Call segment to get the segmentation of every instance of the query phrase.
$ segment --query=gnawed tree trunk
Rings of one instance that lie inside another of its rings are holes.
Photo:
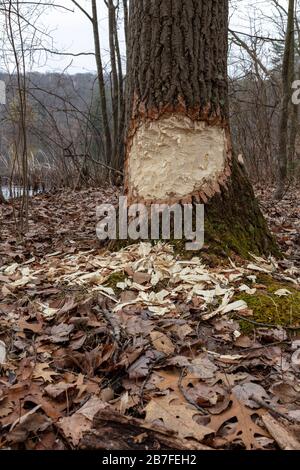
[[[126,177],[125,187],[130,203],[137,202],[151,203],[202,202],[206,203],[206,241],[215,244],[221,252],[233,250],[246,256],[249,251],[276,252],[274,241],[269,233],[256,201],[251,187],[242,167],[233,157],[228,115],[227,54],[228,44],[228,0],[204,0],[195,2],[191,0],[130,0],[127,94],[127,139],[125,171]]]

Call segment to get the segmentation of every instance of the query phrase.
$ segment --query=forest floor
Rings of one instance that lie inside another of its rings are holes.
[[[95,208],[98,203],[118,201],[115,189],[68,192],[33,197],[30,205],[29,230],[20,243],[14,234],[14,212],[12,204],[0,205],[0,447],[4,449],[261,449],[300,449],[300,223],[299,192],[292,191],[279,203],[273,204],[270,191],[258,191],[263,210],[285,256],[282,260],[257,258],[226,260],[219,266],[209,267],[199,256],[187,261],[179,258],[168,244],[138,243],[114,253],[101,247],[95,236]]]

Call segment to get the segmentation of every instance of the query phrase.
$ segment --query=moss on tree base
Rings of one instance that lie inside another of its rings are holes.
[[[221,263],[230,256],[238,255],[243,258],[249,258],[249,253],[254,253],[260,255],[273,255],[281,258],[281,254],[274,238],[271,234],[261,212],[253,190],[243,169],[234,158],[232,165],[232,174],[227,187],[223,186],[219,193],[215,194],[205,206],[205,246],[200,253],[207,263],[214,265]],[[188,260],[200,252],[186,250],[186,239],[176,240],[172,237],[168,242],[173,245],[175,254]],[[108,249],[117,251],[136,242],[130,240],[121,240],[109,241]]]
[[[216,194],[208,203],[205,208],[205,242],[209,247],[209,251],[214,254],[221,256],[235,254],[239,255],[244,258],[249,258],[249,251],[255,254],[281,256],[279,249],[274,238],[271,234],[268,228],[265,220],[261,212],[253,190],[243,169],[234,158],[232,166],[232,175],[228,188],[222,188],[220,194]]]

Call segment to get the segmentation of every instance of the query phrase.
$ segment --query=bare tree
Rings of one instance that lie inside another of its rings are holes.
[[[280,117],[279,134],[278,166],[279,170],[277,188],[275,196],[276,199],[280,199],[283,197],[287,179],[288,163],[288,131],[289,111],[292,92],[292,83],[294,76],[294,71],[293,67],[294,63],[294,27],[295,0],[289,0],[288,18],[282,69],[282,94],[283,92]]]

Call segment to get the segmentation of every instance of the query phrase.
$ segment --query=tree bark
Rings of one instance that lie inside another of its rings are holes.
[[[129,202],[160,203],[206,203],[206,241],[217,246],[218,251],[227,252],[232,250],[245,255],[250,251],[263,252],[276,252],[276,246],[263,218],[243,168],[233,157],[228,111],[227,55],[228,49],[228,0],[222,0],[142,0],[131,0],[129,17],[127,100],[125,187]]]
[[[294,73],[294,60],[292,56],[294,53],[294,20],[295,0],[289,0],[288,17],[288,21],[285,41],[285,45],[282,69],[282,100],[280,117],[279,134],[278,166],[278,178],[277,189],[274,197],[278,200],[283,199],[288,173],[288,129],[290,101],[292,94],[292,84]]]
[[[298,105],[293,103],[290,96],[290,111],[289,109],[290,117],[290,122],[288,134],[288,155],[287,159],[289,168],[292,173],[295,169],[295,163],[296,143],[298,127]],[[292,82],[298,79],[299,75],[299,71],[296,69],[295,52],[296,54],[295,39],[295,33],[292,37],[292,42],[290,50],[290,85],[292,89]]]
[[[117,64],[115,42],[115,35],[116,23],[115,19],[116,11],[115,13],[116,8],[114,4],[113,0],[105,0],[108,10],[109,38],[110,57],[111,67],[111,77],[112,99],[112,119],[113,123],[112,130],[113,128],[112,137],[112,160],[111,162],[114,167],[118,168],[117,163],[118,158],[117,153],[118,132],[119,118],[119,98],[120,94],[119,85]]]
[[[115,50],[118,68],[118,103],[119,109],[118,124],[117,149],[117,161],[116,168],[120,170],[123,169],[124,161],[124,123],[125,113],[124,90],[123,76],[122,61],[119,40],[117,21],[117,11],[115,8],[114,15],[114,36]]]
[[[97,71],[99,91],[101,110],[102,121],[104,133],[105,160],[106,164],[111,164],[112,158],[112,145],[111,132],[109,122],[107,107],[107,103],[104,77],[102,60],[101,56],[100,39],[98,23],[98,16],[97,5],[96,0],[92,0],[92,15],[91,19],[93,27],[93,31],[95,52]]]
[[[125,40],[126,50],[128,47],[128,42],[129,30],[128,32],[129,24],[129,19],[128,4],[128,0],[123,0],[123,4],[124,22],[124,28]]]

